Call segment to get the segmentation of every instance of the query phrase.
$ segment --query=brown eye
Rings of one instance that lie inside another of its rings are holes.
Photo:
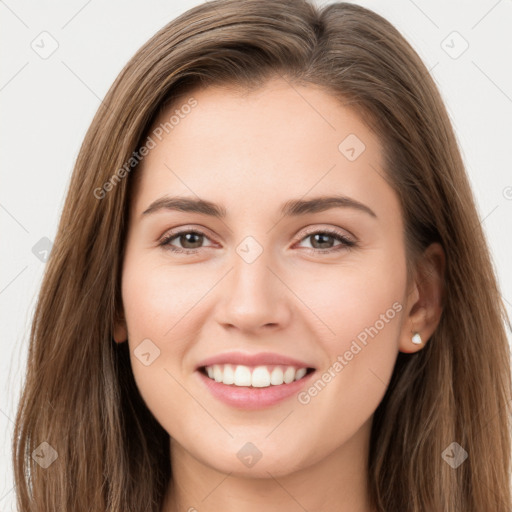
[[[310,247],[305,248],[317,253],[327,253],[339,251],[345,249],[349,249],[352,247],[356,246],[356,242],[350,239],[340,232],[328,230],[319,230],[307,233],[301,240],[301,242],[305,240],[310,240]],[[339,243],[335,243],[337,240]]]
[[[309,235],[309,238],[312,240],[311,244],[313,248],[322,249],[327,249],[332,247],[334,242],[334,236],[326,233],[315,233],[317,234]]]
[[[176,237],[181,243],[183,248],[188,249],[193,249],[197,248],[201,246],[203,241],[204,236],[195,232],[188,232],[190,233],[181,234]]]
[[[167,234],[162,240],[159,245],[174,252],[192,253],[203,247],[204,240],[209,238],[204,233],[194,230],[184,230],[180,232],[172,232]],[[176,240],[180,246],[177,246],[172,242]]]

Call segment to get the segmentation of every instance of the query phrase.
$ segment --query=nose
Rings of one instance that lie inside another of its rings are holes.
[[[291,320],[291,297],[293,296],[281,278],[271,258],[264,251],[255,261],[249,262],[238,254],[234,254],[231,272],[224,278],[220,293],[220,299],[217,309],[217,321],[226,328],[236,329],[248,333],[256,333],[269,330],[277,330],[285,328]]]

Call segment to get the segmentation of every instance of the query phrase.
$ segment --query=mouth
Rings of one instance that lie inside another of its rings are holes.
[[[298,393],[310,382],[316,372],[315,368],[307,367],[299,367],[280,365],[265,365],[252,367],[243,365],[223,364],[199,367],[195,373],[199,378],[205,388],[214,398],[231,407],[244,410],[254,410],[267,408],[278,404]]]

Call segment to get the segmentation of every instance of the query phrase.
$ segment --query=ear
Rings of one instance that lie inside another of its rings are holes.
[[[114,325],[114,329],[113,338],[116,343],[121,343],[127,340],[128,336],[126,321],[124,317],[124,313],[116,312],[116,315]]]
[[[442,311],[443,288],[445,267],[445,254],[441,245],[435,241],[424,252],[415,269],[415,276],[409,289],[405,304],[405,311],[400,336],[399,347],[400,352],[413,353],[421,350],[432,335],[440,322]],[[419,345],[412,342],[412,337],[415,333],[419,333],[422,341]]]

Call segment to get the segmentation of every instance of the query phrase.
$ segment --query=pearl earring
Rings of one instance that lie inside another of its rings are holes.
[[[418,344],[418,345],[422,343],[422,340],[420,334],[416,332],[412,337],[412,341],[414,344]]]

